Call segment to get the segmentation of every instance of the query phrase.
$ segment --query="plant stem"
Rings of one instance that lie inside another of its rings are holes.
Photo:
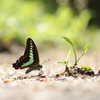
[[[74,69],[77,64],[77,61],[73,66]]]
[[[74,47],[73,45],[73,49],[75,58],[75,64],[74,64],[76,67],[77,63],[77,57],[76,52]]]

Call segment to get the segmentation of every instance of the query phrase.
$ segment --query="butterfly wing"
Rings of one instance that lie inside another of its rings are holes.
[[[27,39],[26,48],[24,53],[25,54],[18,59],[20,60],[15,61],[17,62],[13,64],[13,66],[15,69],[19,69],[20,68],[21,69],[29,67],[36,65],[39,65],[39,57],[37,48],[34,42],[31,38],[29,38]]]

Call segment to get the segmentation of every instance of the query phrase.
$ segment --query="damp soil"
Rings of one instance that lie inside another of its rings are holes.
[[[55,62],[61,61],[65,59],[67,54],[65,50],[62,49],[58,51],[58,50],[51,49],[53,50],[46,50],[45,52],[40,50],[39,52],[40,56],[40,65],[41,63],[43,67],[43,75],[39,76],[38,75],[39,72],[37,71],[32,71],[31,73],[27,74],[25,74],[26,69],[20,70],[16,70],[12,67],[12,63],[16,62],[16,61],[23,53],[24,49],[23,47],[13,46],[12,46],[10,52],[6,52],[0,53],[0,100],[15,100],[13,99],[20,100],[53,100],[51,99],[58,100],[100,100],[100,70],[99,72],[100,66],[100,53],[98,52],[92,51],[88,51],[82,58],[79,62],[77,66],[77,68],[75,68],[72,70],[70,71],[72,72],[74,76],[69,76],[65,74],[67,73],[63,73],[65,69],[65,66],[60,64],[58,65],[54,65]],[[93,70],[94,72],[89,71],[91,70],[85,70],[87,69],[80,68],[80,65],[86,65],[90,66]],[[71,55],[70,62],[70,64],[74,63],[73,56],[74,55]],[[42,63],[46,61],[48,61],[47,62],[43,64]],[[47,60],[50,59],[50,61]]]

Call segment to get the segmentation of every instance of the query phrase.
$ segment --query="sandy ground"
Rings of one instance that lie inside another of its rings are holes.
[[[64,68],[64,66],[62,65],[56,65],[54,66],[53,64],[58,61],[63,61],[66,57],[67,54],[64,49],[59,51],[55,50],[47,51],[43,52],[39,51],[40,53],[40,59],[41,63],[45,61],[46,60],[50,59],[51,60],[43,64],[44,75],[50,76],[43,78],[39,79],[39,77],[38,77],[31,76],[37,73],[35,72],[31,72],[30,74],[26,75],[25,72],[26,68],[25,70],[16,70],[12,68],[12,63],[14,63],[23,53],[24,49],[23,48],[11,47],[15,49],[11,51],[13,52],[11,53],[1,53],[0,56],[0,100],[53,100],[51,99],[56,100],[100,100],[100,76],[90,77],[89,77],[85,79],[69,77],[53,78],[51,78],[49,77],[55,74],[63,72]],[[96,74],[98,70],[100,65],[100,53],[96,52],[87,52],[82,58],[78,64],[81,65],[86,65],[91,66],[93,70],[94,70]],[[73,63],[73,55],[71,55],[70,62]],[[25,78],[25,77],[30,77],[26,79]],[[21,75],[22,77],[24,79],[21,79]]]

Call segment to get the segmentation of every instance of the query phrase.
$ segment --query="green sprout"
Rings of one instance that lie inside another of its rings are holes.
[[[77,57],[76,50],[72,41],[67,37],[61,37],[64,38],[72,47],[72,48],[74,55],[75,61],[73,65],[74,66],[68,66],[70,54],[71,52],[71,50],[69,51],[65,61],[61,62],[56,62],[59,64],[64,64],[66,67],[64,72],[68,72],[67,73],[69,77],[70,75],[72,76],[74,75],[70,72],[69,67],[71,69],[75,68],[77,64],[81,57],[85,54],[88,49],[89,43],[83,48],[82,52],[79,57]],[[83,66],[83,65],[80,67],[90,70],[92,70],[91,67],[87,66]]]
[[[75,58],[75,62],[73,66],[74,67],[75,67],[80,59],[86,52],[88,48],[89,43],[84,47],[80,56],[79,57],[78,59],[77,56],[76,51],[74,45],[71,40],[67,37],[61,37],[64,38],[69,44],[70,42],[70,44],[72,47]]]

